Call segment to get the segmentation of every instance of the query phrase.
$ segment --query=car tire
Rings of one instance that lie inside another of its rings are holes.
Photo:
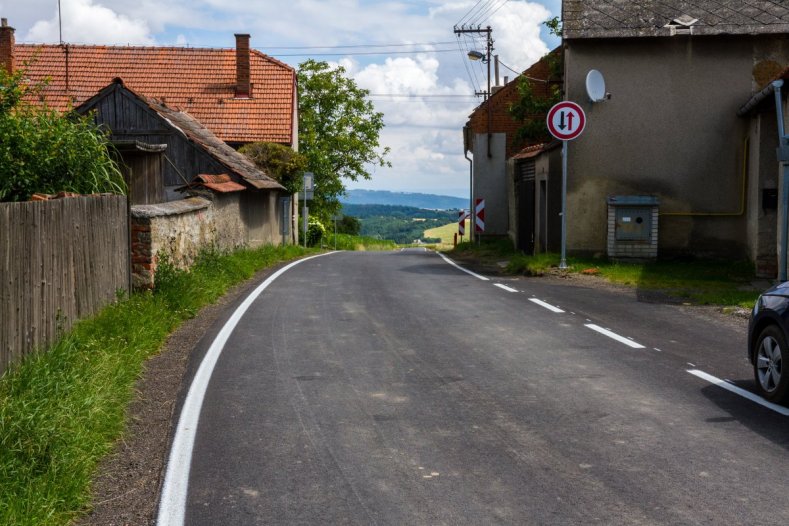
[[[786,403],[789,393],[789,369],[783,369],[783,359],[786,358],[789,366],[789,351],[784,334],[778,326],[770,325],[762,330],[756,342],[754,358],[754,375],[757,390],[766,399],[775,403]]]

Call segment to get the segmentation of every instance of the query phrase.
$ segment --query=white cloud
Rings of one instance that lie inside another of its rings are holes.
[[[92,0],[69,0],[62,3],[62,18],[63,40],[72,43],[119,44],[126,44],[149,45],[155,43],[146,20],[141,19],[133,19],[117,13],[111,9],[96,3]],[[24,41],[30,41],[48,43],[59,41],[59,26],[57,9],[50,20],[40,20],[33,25],[24,37]]]
[[[540,30],[543,22],[550,16],[550,12],[542,5],[531,2],[509,2],[491,18],[491,24],[494,29],[494,33],[496,52],[504,63],[518,71],[523,71],[536,62],[550,50],[540,37]]]
[[[462,128],[470,112],[480,101],[470,96],[485,83],[484,69],[477,69],[478,80],[470,81],[465,68],[472,66],[461,51],[447,53],[434,51],[456,47],[453,26],[477,4],[477,0],[292,0],[283,3],[270,0],[135,0],[62,0],[64,40],[75,43],[122,44],[156,44],[231,47],[234,32],[250,32],[253,46],[295,65],[308,57],[284,57],[293,50],[274,49],[274,46],[325,46],[428,42],[452,42],[433,46],[423,46],[420,54],[362,55],[343,57],[314,56],[319,60],[328,59],[344,66],[359,85],[371,91],[377,109],[385,114],[386,126],[380,144],[392,147],[392,169],[374,168],[375,180],[359,183],[369,187],[425,191],[443,187],[459,189],[467,184],[468,166],[462,152]],[[520,71],[527,68],[549,50],[540,39],[541,23],[551,15],[545,5],[558,10],[559,0],[511,0],[481,24],[492,25],[495,46],[502,62]],[[58,42],[57,8],[55,0],[0,0],[0,12],[17,30],[18,42]],[[370,51],[361,47],[350,51]],[[421,99],[416,95],[434,95]],[[389,48],[398,51],[409,48]]]

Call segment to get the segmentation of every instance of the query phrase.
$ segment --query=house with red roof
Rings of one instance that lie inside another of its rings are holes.
[[[43,86],[29,103],[42,104],[62,112],[73,111],[92,116],[97,123],[107,128],[122,158],[121,167],[129,183],[132,208],[132,244],[136,283],[140,286],[152,286],[158,252],[166,250],[174,263],[187,267],[202,248],[209,246],[225,249],[297,241],[295,225],[296,205],[283,187],[235,150],[240,146],[255,142],[270,142],[298,148],[297,79],[295,69],[250,47],[250,34],[236,34],[236,49],[209,49],[174,47],[15,44],[14,29],[3,18],[0,22],[0,66],[10,73],[21,69],[32,84]]]

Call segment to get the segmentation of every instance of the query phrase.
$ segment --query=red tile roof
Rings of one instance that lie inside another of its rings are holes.
[[[93,96],[117,77],[123,78],[126,85],[144,96],[166,102],[167,106],[187,111],[221,139],[229,143],[264,141],[293,145],[293,122],[296,82],[294,68],[253,49],[250,56],[252,91],[251,98],[235,98],[236,76],[235,49],[157,47],[129,47],[70,45],[66,48],[56,45],[16,44],[15,51],[17,67],[25,68],[32,81],[50,80],[42,93],[48,105],[63,112],[70,107],[69,96],[75,108]],[[66,59],[68,55],[68,91],[66,83]]]

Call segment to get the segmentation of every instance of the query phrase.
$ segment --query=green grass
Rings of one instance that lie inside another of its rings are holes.
[[[587,273],[597,275],[613,283],[634,287],[644,290],[659,291],[695,304],[709,304],[750,308],[761,291],[750,285],[755,278],[752,263],[741,261],[705,260],[683,261],[662,261],[642,263],[623,263],[597,259],[569,257],[567,261],[570,273]],[[479,245],[464,243],[451,253],[490,262],[505,259],[509,262],[505,271],[512,274],[540,276],[558,267],[560,258],[558,254],[540,254],[533,256],[526,256],[514,250],[509,240],[500,240],[493,242],[484,242]]]
[[[157,275],[157,292],[134,294],[104,309],[94,318],[80,322],[46,352],[36,353],[12,367],[0,379],[0,525],[65,525],[85,511],[90,502],[90,482],[100,460],[111,451],[124,429],[125,411],[134,394],[134,386],[146,359],[158,351],[168,335],[184,320],[193,316],[205,305],[215,301],[233,285],[251,277],[257,270],[304,255],[305,251],[297,246],[243,250],[227,255],[212,252],[202,255],[190,272],[177,271],[165,262]]]
[[[378,251],[393,250],[398,246],[394,241],[377,239],[372,237],[362,236],[354,236],[346,234],[337,234],[336,239],[336,250],[363,251]],[[324,239],[324,247],[331,249],[335,249],[335,235],[332,233],[326,235]]]
[[[440,227],[425,230],[424,235],[425,238],[437,238],[442,240],[436,247],[440,249],[452,247],[454,246],[454,236],[458,231],[458,222],[454,222]],[[469,233],[469,220],[465,221],[466,232]],[[459,242],[463,239],[458,235],[458,240]]]

